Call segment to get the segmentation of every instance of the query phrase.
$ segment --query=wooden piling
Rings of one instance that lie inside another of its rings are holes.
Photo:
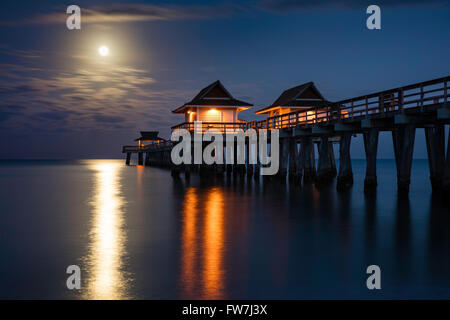
[[[234,143],[233,146],[233,165],[232,163],[233,169],[233,176],[237,176],[238,172],[238,168],[237,159],[238,159],[237,154],[237,143]]]
[[[257,162],[254,166],[254,180],[259,180],[261,174],[260,163]]]
[[[364,145],[365,152],[366,158],[366,174],[364,182],[364,191],[367,192],[376,188],[377,184],[376,163],[378,143],[379,131],[377,128],[370,128],[369,130],[363,133]]]
[[[279,169],[277,174],[275,175],[281,180],[285,180],[287,175],[288,164],[289,156],[289,143],[288,139],[284,138],[279,140]]]
[[[409,191],[409,189],[412,163],[414,144],[416,127],[413,125],[406,125],[399,127],[395,128],[392,133],[393,137],[394,151],[396,161],[397,171],[397,182],[398,192],[406,195]]]
[[[250,143],[246,145],[247,156],[246,157],[246,167],[247,177],[249,177],[249,178],[253,176],[254,166],[254,164],[252,164],[252,160],[250,156],[251,156],[251,145]]]
[[[126,165],[130,165],[131,159],[131,152],[127,152],[126,155]]]
[[[227,162],[226,167],[226,172],[227,176],[230,176],[233,171],[233,166],[232,164],[228,164]]]
[[[444,173],[444,177],[442,183],[442,189],[445,194],[450,196],[450,129],[449,131],[449,136],[447,148],[447,153],[446,157]]]
[[[353,185],[353,175],[351,162],[350,151],[352,133],[346,133],[341,136],[340,140],[339,157],[339,175],[337,181],[337,190],[340,191],[347,189]]]
[[[223,176],[225,172],[225,165],[223,164],[217,164],[215,167],[215,171],[217,176]]]
[[[177,178],[179,178],[181,170],[181,165],[173,165],[171,169],[171,173],[172,177]]]
[[[138,165],[143,165],[143,152],[138,152]]]
[[[311,137],[301,137],[301,154],[303,158],[303,181],[307,183],[312,182],[315,178],[316,174],[315,165],[315,154],[313,142]]]
[[[184,164],[184,167],[185,179],[188,180],[190,179],[191,171],[191,169],[192,165],[190,164]]]
[[[256,146],[255,151],[255,164],[253,166],[253,174],[254,180],[259,180],[260,174],[260,162],[258,146]]]
[[[427,149],[429,167],[430,173],[430,180],[432,187],[433,192],[438,192],[442,191],[442,185],[444,176],[445,162],[445,129],[444,125],[438,124],[430,127],[425,127],[425,133]]]
[[[329,149],[328,154],[329,154],[330,170],[330,175],[332,178],[336,177],[337,173],[335,158],[333,143],[329,141],[328,144]]]
[[[300,145],[300,150],[297,146],[297,141],[295,147],[296,145],[295,151],[296,153],[294,157],[296,162],[296,171],[295,175],[297,183],[301,184],[303,175],[304,163],[304,158],[303,153],[304,151],[302,147]]]
[[[328,140],[328,136],[321,136],[319,145],[318,146],[319,157],[317,174],[316,179],[316,184],[321,185],[328,183],[333,177],[331,166],[331,161],[329,152],[330,150]]]
[[[289,181],[294,183],[298,181],[298,173],[297,169],[298,153],[297,142],[295,138],[293,137],[288,139],[289,141],[289,154],[288,152],[289,160]]]

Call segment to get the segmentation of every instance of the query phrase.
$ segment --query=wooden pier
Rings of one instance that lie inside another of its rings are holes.
[[[377,187],[377,171],[376,164],[379,132],[388,131],[392,133],[397,172],[398,193],[408,193],[411,179],[411,170],[416,128],[424,128],[425,132],[430,173],[430,178],[433,190],[450,192],[450,141],[446,150],[445,141],[445,125],[450,124],[450,108],[448,96],[448,84],[450,76],[330,103],[318,106],[313,110],[292,112],[281,115],[273,116],[261,121],[230,123],[213,123],[203,122],[202,131],[209,129],[221,130],[224,134],[237,129],[280,129],[280,167],[277,177],[284,180],[288,175],[295,182],[309,182],[314,181],[318,184],[326,184],[337,175],[337,190],[343,190],[353,185],[353,176],[350,156],[351,138],[359,134],[363,135],[366,160],[366,172],[364,188],[367,193]],[[171,164],[170,153],[173,143],[165,142],[164,144],[151,146],[144,150],[134,147],[124,147],[123,152],[127,154],[127,165],[133,152],[139,154],[139,164],[143,164],[143,155],[146,155],[145,165],[160,165],[172,167],[175,176],[183,169],[188,177],[195,166],[175,167]],[[259,175],[260,169],[258,165],[249,165],[247,156],[245,165],[200,165],[198,169],[204,172],[222,174]],[[332,143],[339,143],[339,171],[336,167]],[[172,130],[180,128],[194,130],[194,122],[187,122],[172,128]],[[315,158],[314,145],[317,145],[318,154],[317,169]]]

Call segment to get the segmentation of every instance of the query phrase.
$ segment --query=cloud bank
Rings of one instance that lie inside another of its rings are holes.
[[[261,0],[257,5],[259,8],[267,11],[280,13],[285,12],[297,11],[314,9],[322,7],[330,7],[353,8],[366,7],[372,4],[375,4],[381,7],[414,6],[426,6],[445,5],[450,3],[450,0],[382,0],[372,1],[350,0]]]
[[[182,6],[165,6],[145,4],[116,4],[118,5],[99,6],[95,6],[87,8],[81,6],[81,19],[82,23],[114,23],[152,21],[167,21],[193,19],[212,19],[230,16],[240,10],[240,6],[232,5],[210,6],[194,6],[190,5]],[[65,11],[65,8],[61,8],[56,12],[40,15],[23,20],[16,24],[56,24],[65,23],[68,16]],[[15,24],[7,22],[3,24]]]

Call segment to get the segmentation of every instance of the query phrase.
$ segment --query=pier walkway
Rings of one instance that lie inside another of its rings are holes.
[[[353,185],[353,176],[350,155],[351,138],[358,134],[363,134],[366,162],[365,190],[369,191],[377,186],[376,163],[379,131],[392,132],[397,171],[398,191],[407,193],[409,189],[416,128],[424,128],[426,139],[431,182],[433,190],[450,192],[450,144],[446,149],[445,136],[445,126],[450,124],[450,112],[448,83],[450,76],[441,78],[400,87],[327,104],[310,110],[304,110],[271,117],[261,121],[226,123],[206,122],[202,123],[202,131],[209,129],[218,129],[225,134],[240,129],[246,130],[252,128],[256,130],[265,129],[280,129],[280,169],[277,176],[284,180],[288,173],[290,178],[300,182],[314,181],[319,184],[327,182],[338,174],[337,189],[344,189]],[[123,152],[127,154],[127,163],[132,152],[139,153],[139,163],[143,165],[142,154],[146,154],[146,164],[150,164],[171,166],[169,153],[174,143],[166,142],[160,145],[153,145],[144,150],[131,149],[136,147],[124,147]],[[237,165],[215,166],[215,172],[221,174],[230,170],[240,174],[259,175],[258,166],[247,165]],[[332,143],[339,143],[339,173],[336,168]],[[194,123],[188,122],[172,127],[172,131],[181,128],[194,131]],[[319,159],[316,166],[314,145],[317,145]],[[191,170],[186,165],[184,170],[188,176]],[[174,170],[176,176],[180,169],[178,165]]]

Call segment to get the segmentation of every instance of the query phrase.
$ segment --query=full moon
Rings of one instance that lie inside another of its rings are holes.
[[[99,47],[98,51],[101,56],[107,56],[109,53],[109,48],[106,46],[103,46]]]

